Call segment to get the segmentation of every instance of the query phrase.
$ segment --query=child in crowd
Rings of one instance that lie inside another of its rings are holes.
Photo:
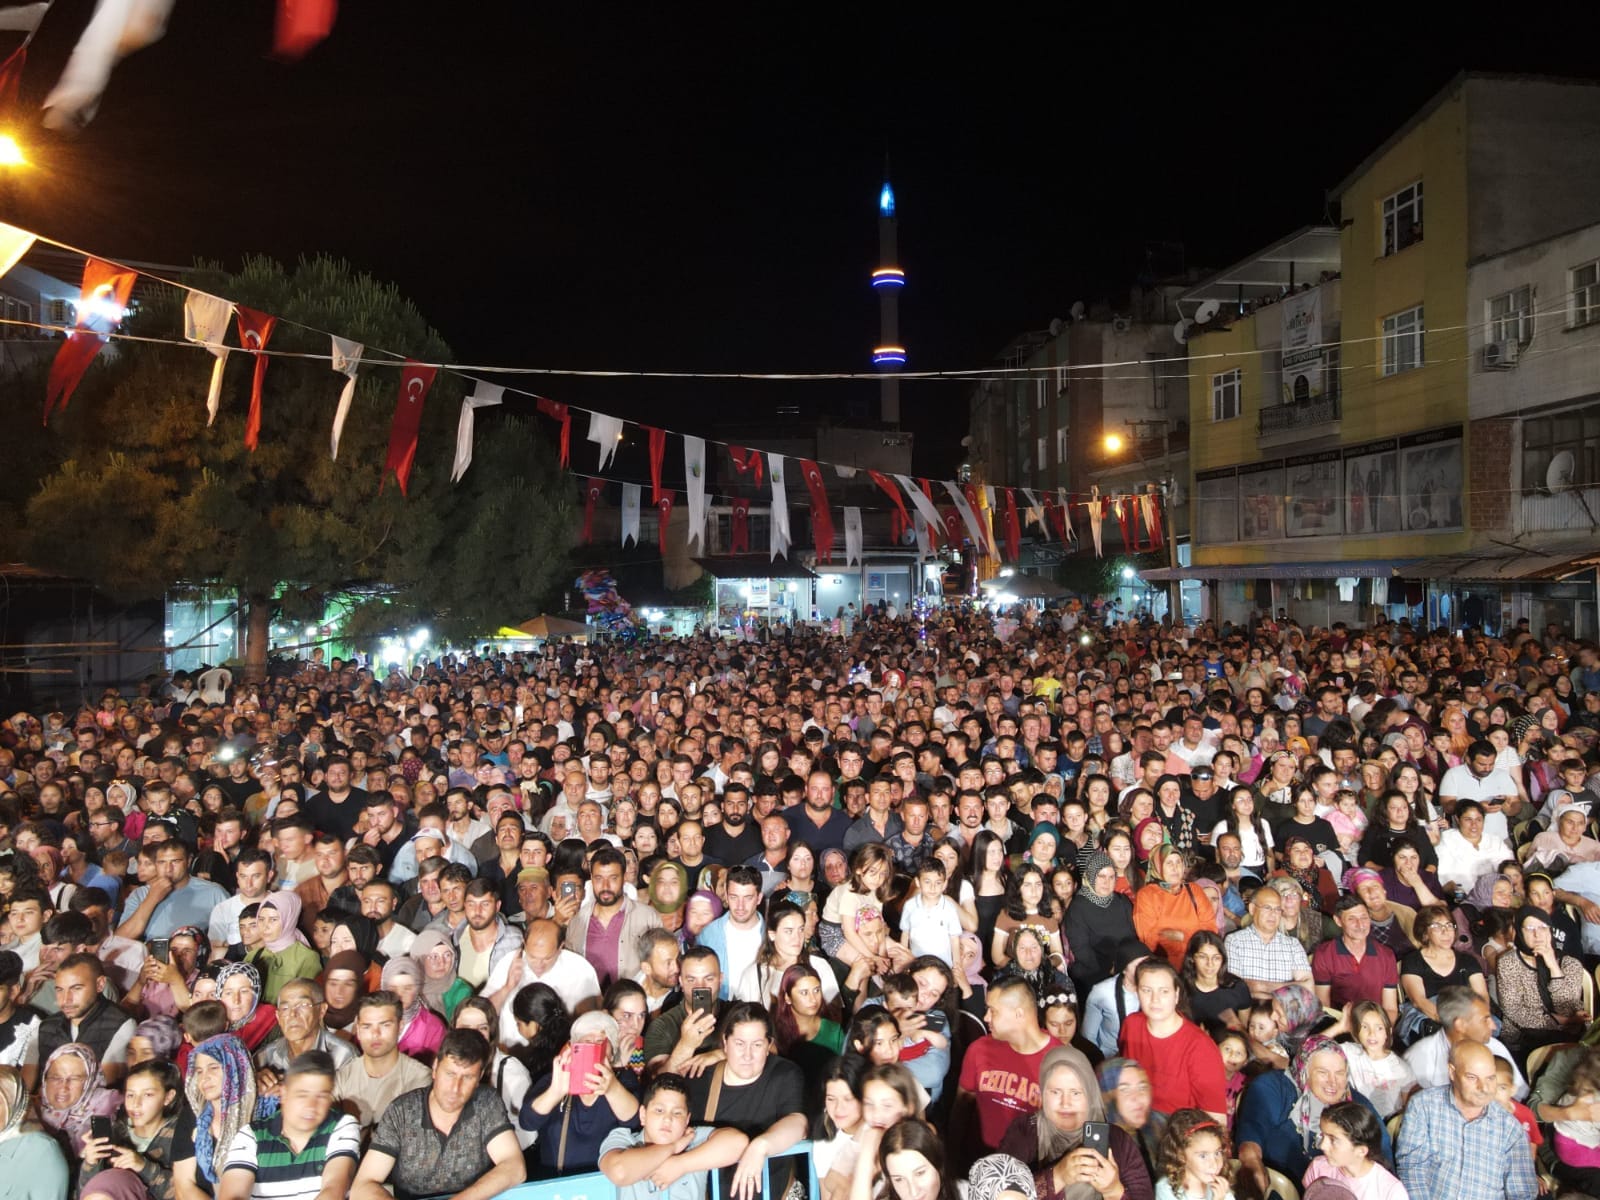
[[[958,959],[958,943],[962,932],[959,907],[946,893],[947,875],[944,865],[931,857],[917,872],[918,891],[906,900],[901,910],[900,921],[902,943],[913,957],[925,955],[936,957],[953,968]]]
[[[1198,1109],[1180,1109],[1172,1114],[1162,1137],[1156,1166],[1155,1200],[1232,1200],[1229,1173],[1230,1148],[1227,1133],[1208,1113]]]
[[[611,1131],[600,1144],[599,1168],[618,1190],[618,1200],[703,1200],[708,1193],[709,1171],[737,1164],[750,1139],[735,1129],[691,1125],[687,1082],[682,1076],[669,1073],[658,1076],[645,1092],[638,1114],[640,1130],[620,1127]]]
[[[1561,1167],[1566,1169],[1558,1172],[1563,1182],[1572,1184],[1584,1192],[1591,1192],[1593,1181],[1600,1180],[1600,1122],[1563,1120],[1554,1123],[1554,1148]],[[1559,1103],[1563,1106],[1583,1102],[1592,1104],[1600,1100],[1600,1060],[1586,1054],[1574,1069],[1565,1095]]]
[[[857,848],[852,856],[850,878],[844,886],[833,888],[826,901],[818,931],[824,952],[851,966],[858,958],[874,956],[877,952],[864,935],[858,918],[862,909],[871,908],[881,918],[882,905],[887,902],[889,886],[893,878],[891,859],[885,846],[870,843]],[[886,927],[882,927],[883,936],[887,935]]]
[[[1226,1074],[1226,1093],[1230,1123],[1236,1114],[1239,1101],[1246,1084],[1252,1076],[1245,1071],[1251,1062],[1250,1047],[1245,1034],[1236,1030],[1223,1030],[1215,1036]]]
[[[1246,1023],[1246,1037],[1251,1057],[1266,1068],[1276,1070],[1288,1070],[1289,1056],[1281,1041],[1281,1032],[1274,1014],[1272,1000],[1261,1000],[1251,1006]]]
[[[1381,1118],[1386,1120],[1399,1111],[1407,1095],[1418,1086],[1414,1072],[1404,1058],[1392,1049],[1392,1024],[1382,1006],[1370,1001],[1361,1001],[1351,1009],[1351,1020],[1354,1025],[1355,1041],[1342,1044],[1349,1066],[1350,1085],[1370,1100]]]
[[[1368,817],[1362,810],[1359,797],[1355,791],[1342,788],[1336,795],[1334,806],[1326,818],[1338,839],[1340,853],[1350,864],[1359,862],[1359,847],[1369,823]]]
[[[1302,1182],[1304,1187],[1321,1178],[1331,1178],[1344,1185],[1360,1200],[1407,1200],[1407,1190],[1383,1163],[1382,1148],[1383,1128],[1377,1117],[1363,1105],[1352,1100],[1328,1106],[1320,1118],[1321,1154],[1308,1167]]]
[[[1495,1101],[1512,1114],[1522,1126],[1529,1139],[1530,1152],[1534,1155],[1537,1167],[1538,1148],[1544,1144],[1544,1138],[1536,1117],[1528,1106],[1516,1100],[1514,1095],[1515,1077],[1512,1065],[1497,1055],[1495,1059],[1496,1081]]]
[[[918,1011],[918,986],[914,977],[906,973],[893,973],[883,979],[883,1002],[897,1022],[902,1037],[899,1059],[928,1094],[930,1103],[938,1100],[949,1069],[951,1056],[948,1023],[944,1013],[936,1009],[928,1012]]]

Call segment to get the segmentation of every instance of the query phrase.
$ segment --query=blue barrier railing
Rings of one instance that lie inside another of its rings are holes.
[[[495,1200],[618,1200],[619,1190],[603,1173],[597,1171],[560,1177],[555,1179],[525,1183],[500,1194]],[[798,1157],[803,1159],[808,1197],[818,1196],[817,1182],[811,1141],[802,1141],[781,1154],[769,1158],[763,1168],[762,1195],[768,1200],[781,1200],[771,1194],[771,1170],[774,1157],[778,1162]],[[710,1171],[708,1200],[721,1200],[721,1170]]]

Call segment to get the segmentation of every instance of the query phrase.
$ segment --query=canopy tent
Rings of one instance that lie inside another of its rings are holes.
[[[542,615],[520,624],[516,627],[524,636],[544,639],[566,637],[586,637],[591,631],[586,624],[548,615]]]

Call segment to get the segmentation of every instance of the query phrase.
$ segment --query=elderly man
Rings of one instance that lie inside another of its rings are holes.
[[[453,1030],[444,1037],[433,1067],[430,1086],[398,1096],[381,1115],[349,1196],[351,1200],[391,1200],[391,1193],[400,1200],[447,1195],[457,1200],[489,1200],[526,1180],[522,1151],[497,1088],[479,1086],[490,1062],[491,1048],[481,1035],[469,1030]]]
[[[571,1014],[575,1016],[598,1006],[602,993],[596,969],[583,957],[560,946],[560,925],[553,920],[539,919],[528,923],[522,953],[502,960],[490,975],[483,989],[500,1014],[499,1030],[501,1045],[510,1047],[525,1044],[512,1013],[512,1001],[519,990],[531,983],[544,982],[555,991]]]
[[[329,1055],[336,1070],[356,1056],[355,1050],[348,1041],[334,1035],[325,1028],[326,998],[321,985],[312,979],[295,978],[283,983],[276,1002],[278,1031],[255,1055],[258,1072],[271,1072],[280,1079],[286,1074],[290,1065],[299,1055],[312,1051],[320,1051]]]
[[[1484,1044],[1463,1040],[1450,1049],[1447,1084],[1427,1088],[1410,1099],[1401,1128],[1396,1157],[1397,1175],[1412,1200],[1532,1200],[1540,1191],[1526,1134],[1515,1116],[1497,1103],[1495,1057]]]

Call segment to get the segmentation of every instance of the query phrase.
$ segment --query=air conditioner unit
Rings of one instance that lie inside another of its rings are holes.
[[[1131,319],[1126,317],[1116,317],[1112,322],[1114,330],[1118,333],[1126,333],[1130,331],[1133,323]]]
[[[1485,344],[1483,352],[1483,362],[1486,369],[1506,369],[1517,365],[1520,351],[1520,344],[1514,340],[1503,342],[1493,342]]]

